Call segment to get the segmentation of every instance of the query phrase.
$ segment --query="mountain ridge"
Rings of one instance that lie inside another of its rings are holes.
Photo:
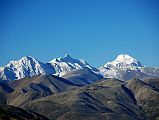
[[[52,75],[62,76],[71,71],[74,70],[82,69],[87,68],[97,74],[107,78],[116,78],[121,80],[125,80],[132,79],[132,77],[126,77],[128,76],[132,76],[136,77],[141,76],[143,77],[138,77],[141,79],[145,77],[159,76],[159,68],[157,67],[145,67],[140,61],[133,57],[127,54],[121,54],[116,57],[116,59],[111,62],[107,62],[102,66],[98,68],[96,68],[92,66],[84,60],[82,59],[77,59],[73,58],[68,54],[67,54],[63,57],[55,58],[50,61],[46,63],[43,63],[36,59],[30,56],[26,56],[16,61],[11,61],[6,65],[4,67],[0,67],[0,80],[11,80],[9,81],[20,79],[26,77],[31,77],[33,76],[42,74],[43,75],[54,74]]]
[[[28,76],[31,77],[33,76],[42,74],[43,75],[51,74],[59,76],[61,76],[67,72],[73,70],[73,69],[77,69],[88,68],[93,70],[97,70],[97,69],[91,66],[85,61],[82,59],[75,59],[70,56],[71,55],[66,54],[64,57],[56,58],[55,58],[47,63],[43,63],[30,56],[23,57],[20,59],[16,61],[11,61],[6,65],[4,67],[0,67],[0,79],[3,80],[10,80],[10,81],[23,78]]]
[[[116,59],[110,62],[108,62],[99,68],[99,69],[101,73],[104,77],[115,78],[117,78],[121,80],[128,80],[133,78],[129,76],[131,76],[142,79],[144,79],[144,77],[148,77],[159,76],[159,71],[158,73],[159,68],[151,68],[152,69],[151,71],[149,70],[150,68],[146,67],[143,65],[142,64],[140,61],[133,57],[127,54],[121,54],[117,56]],[[153,71],[157,71],[156,75],[155,73],[154,75]],[[147,70],[147,71],[145,70],[146,68]]]

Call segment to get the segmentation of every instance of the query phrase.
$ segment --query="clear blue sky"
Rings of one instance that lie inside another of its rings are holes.
[[[32,56],[43,62],[46,62],[56,57],[64,56],[67,53],[76,58],[83,58],[89,63],[96,67],[98,67],[109,61],[113,60],[118,54],[127,53],[140,60],[145,66],[159,66],[159,0],[0,0],[0,46],[1,50],[0,55],[0,66],[7,64],[11,60],[17,60],[24,56]]]

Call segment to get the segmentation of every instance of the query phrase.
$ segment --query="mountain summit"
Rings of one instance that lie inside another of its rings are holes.
[[[134,78],[138,78],[142,79],[147,77],[159,75],[159,69],[155,68],[144,67],[141,63],[140,61],[133,57],[127,54],[121,54],[119,55],[118,55],[116,59],[111,62],[108,62],[104,65],[99,68],[101,74],[105,77],[112,78],[116,78],[122,80],[128,80]]]
[[[120,68],[135,67],[143,67],[143,65],[136,59],[127,54],[122,54],[118,55],[116,59],[114,61],[106,63],[104,66],[105,67],[116,67]]]
[[[85,60],[81,59],[75,59],[70,56],[71,55],[66,54],[64,57],[56,58],[50,61],[49,63],[55,68],[56,74],[56,75],[61,76],[68,72],[69,71],[74,70],[72,69],[77,69],[88,68],[92,70],[92,71],[96,71],[97,69],[88,64]]]
[[[122,80],[127,80],[131,79],[135,77],[136,78],[143,79],[144,77],[155,76],[159,76],[159,68],[148,67],[144,67],[139,60],[127,54],[121,54],[116,57],[116,59],[111,62],[108,62],[102,66],[98,69],[94,67],[93,67],[84,60],[82,59],[76,59],[72,57],[68,54],[67,54],[63,57],[55,58],[50,61],[47,63],[43,63],[30,56],[28,56],[24,57],[19,60],[15,61],[10,61],[6,66],[2,67],[0,67],[0,80],[13,80],[20,79],[26,77],[31,77],[37,75],[47,75],[51,74],[53,75],[60,76],[60,77],[73,70],[84,69],[88,69],[96,74],[101,75],[104,77],[109,78],[116,78]]]
[[[25,56],[27,57],[22,57],[20,60],[16,61],[10,61],[9,64],[8,64],[5,66],[0,68],[0,78],[4,80],[13,80],[23,78],[27,76],[29,76],[29,77],[41,74],[46,74],[46,69],[45,71],[46,65],[44,63],[40,62],[34,58],[30,56]]]
[[[10,61],[10,63],[5,66],[0,68],[0,80],[14,80],[26,77],[31,77],[33,76],[42,74],[43,75],[51,74],[60,76],[63,75],[68,72],[74,69],[80,69],[87,68],[93,70],[91,71],[97,70],[97,69],[91,66],[85,61],[82,59],[75,59],[70,56],[71,55],[66,54],[64,57],[56,58],[47,63],[43,63],[30,56],[23,57],[19,60],[15,61]]]

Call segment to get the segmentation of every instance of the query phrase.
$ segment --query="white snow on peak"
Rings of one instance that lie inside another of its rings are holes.
[[[85,60],[81,59],[75,59],[68,54],[67,54],[63,57],[55,58],[49,62],[47,63],[43,63],[30,56],[23,57],[19,60],[15,61],[10,61],[6,66],[2,67],[0,67],[0,80],[14,80],[23,78],[27,76],[31,77],[35,75],[39,75],[41,74],[43,75],[48,74],[52,74],[56,75],[61,76],[72,70],[76,69],[80,69],[87,68],[96,73],[105,76],[103,77],[116,78],[121,79],[125,77],[124,74],[125,76],[128,72],[128,76],[132,71],[132,75],[134,75],[134,71],[137,72],[147,72],[151,71],[152,74],[157,74],[159,73],[155,71],[159,71],[157,68],[157,70],[151,69],[143,69],[145,68],[138,60],[131,56],[127,54],[122,54],[118,55],[116,59],[110,62],[109,62],[97,69],[88,64]]]
[[[117,62],[122,62],[131,63],[135,61],[136,61],[136,59],[127,54],[120,54],[120,56],[119,54],[115,60]]]
[[[87,63],[87,62],[82,59],[75,59],[70,56],[71,55],[66,54],[64,57],[56,58],[50,61],[49,63],[55,68],[56,74],[57,75],[61,76],[68,72],[69,71],[73,70],[74,69],[82,69],[87,67],[88,68],[93,70],[95,68],[91,66]]]
[[[110,77],[119,78],[117,79],[121,78],[122,73],[124,73],[126,71],[140,71],[140,68],[144,66],[138,61],[138,60],[127,54],[122,54],[118,55],[116,59],[111,62],[109,62],[99,68],[100,71],[103,76],[108,77]]]
[[[8,64],[5,66],[1,68],[0,77],[1,79],[5,79],[10,80],[18,79],[28,76],[32,76],[41,74],[45,74],[45,72],[43,68],[44,64],[43,66],[43,63],[42,63],[30,56],[25,56],[27,57],[23,57],[19,60],[15,61],[10,61],[9,64]]]
[[[65,61],[66,62],[74,59],[69,55],[67,54],[66,53],[64,57],[54,58],[53,60],[49,61],[49,63],[53,63]]]
[[[104,66],[105,67],[116,67],[120,68],[135,67],[143,67],[143,66],[138,60],[127,54],[122,54],[118,55],[116,59],[114,61],[106,63]]]

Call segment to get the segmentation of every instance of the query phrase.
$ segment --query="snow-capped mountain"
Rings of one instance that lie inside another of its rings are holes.
[[[10,61],[10,63],[5,66],[0,68],[0,79],[3,80],[14,80],[26,77],[26,76],[31,77],[33,76],[43,74],[41,75],[52,74],[60,76],[63,75],[69,71],[73,70],[74,69],[80,69],[85,68],[85,67],[90,69],[93,71],[97,70],[97,69],[91,66],[86,62],[82,59],[75,59],[70,56],[71,55],[66,54],[65,57],[56,58],[47,63],[43,63],[37,60],[30,56],[21,58],[20,60],[16,61]]]
[[[28,76],[29,77],[42,74],[43,75],[54,74],[52,75],[62,76],[70,71],[75,70],[87,68],[97,74],[107,78],[116,78],[122,80],[127,80],[131,79],[135,77],[136,78],[142,79],[146,77],[157,76],[159,77],[159,68],[155,67],[145,67],[145,66],[141,64],[141,62],[131,56],[127,54],[122,54],[117,56],[117,57],[114,61],[106,63],[106,64],[102,66],[98,69],[90,65],[85,61],[82,59],[75,59],[70,56],[70,55],[66,54],[64,57],[56,58],[55,58],[47,63],[43,63],[30,56],[21,58],[20,60],[16,61],[10,61],[6,66],[2,67],[0,67],[0,80],[14,80],[23,78]]]
[[[66,54],[65,57],[56,58],[50,61],[49,63],[55,68],[56,74],[56,75],[61,76],[70,71],[76,69],[88,68],[93,71],[97,71],[97,69],[91,66],[85,61],[82,59],[75,59],[70,56],[71,55]]]
[[[114,61],[106,63],[104,66],[104,67],[108,68],[106,67],[111,68],[109,67],[114,68],[121,68],[136,67],[143,67],[143,65],[136,59],[132,57],[127,54],[120,54],[122,55],[118,55],[116,59]]]
[[[122,80],[127,80],[137,77],[135,78],[140,78],[140,79],[152,76],[159,76],[159,72],[156,71],[159,70],[159,68],[156,68],[155,71],[158,72],[154,75],[152,72],[155,72],[153,71],[154,69],[155,68],[150,68],[153,69],[150,73],[150,71],[149,68],[143,66],[140,61],[127,54],[122,54],[118,55],[116,59],[111,62],[109,62],[99,68],[101,74],[105,77],[112,78],[116,78]]]
[[[3,80],[13,80],[23,78],[27,76],[29,76],[29,77],[41,74],[47,74],[48,72],[53,73],[55,73],[55,70],[47,64],[42,63],[30,56],[26,56],[28,57],[24,57],[17,61],[11,61],[5,66],[0,68],[0,78]]]

